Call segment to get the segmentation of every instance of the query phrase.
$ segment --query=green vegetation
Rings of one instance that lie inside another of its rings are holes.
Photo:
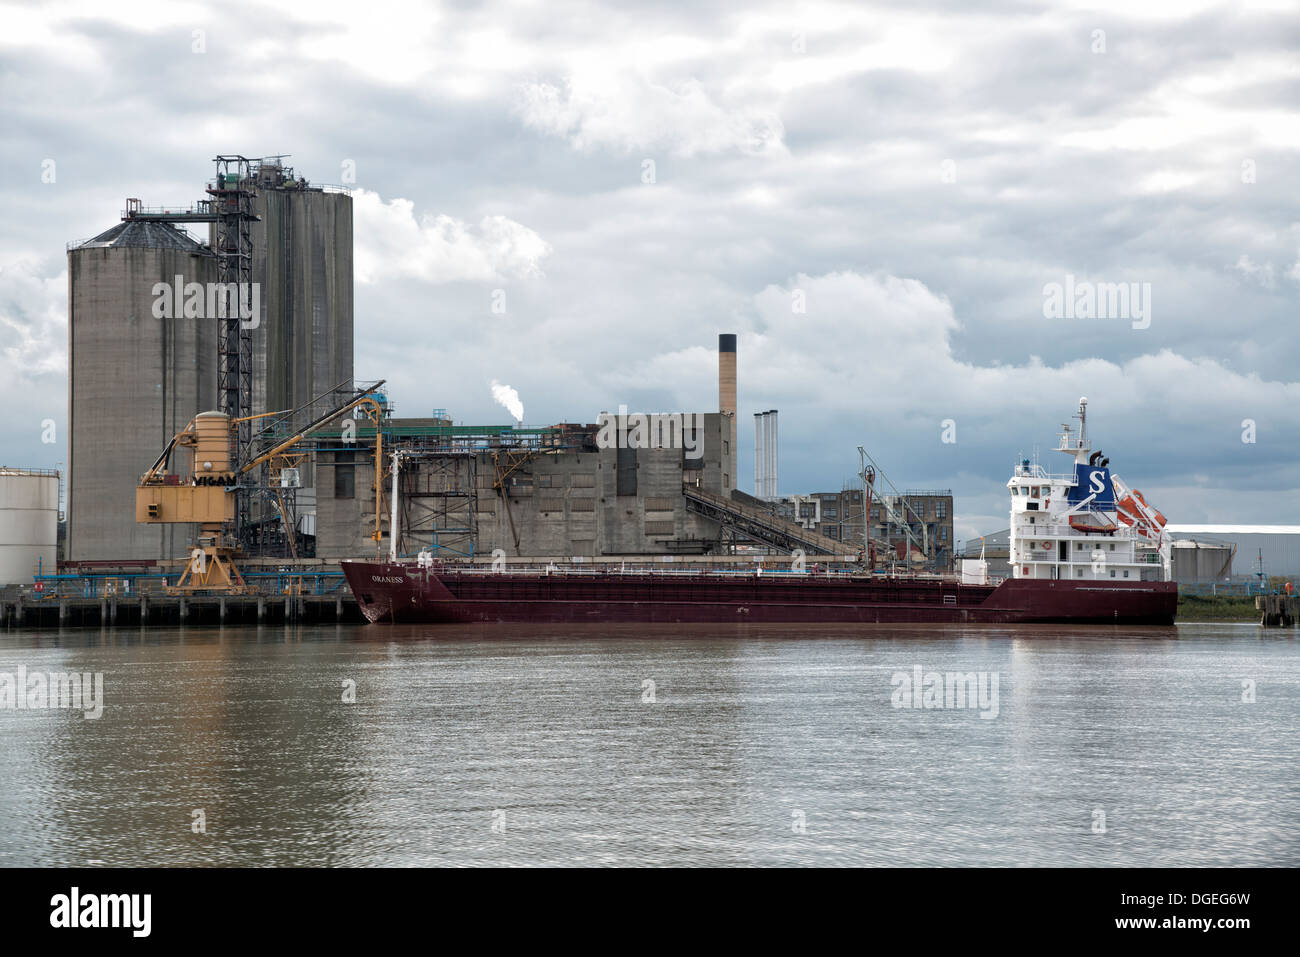
[[[1255,607],[1255,597],[1235,596],[1210,596],[1180,595],[1176,616],[1176,621],[1240,621],[1259,622],[1261,614]]]

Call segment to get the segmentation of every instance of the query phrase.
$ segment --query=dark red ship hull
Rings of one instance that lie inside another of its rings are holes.
[[[426,569],[413,565],[373,562],[343,562],[344,574],[365,616],[372,622],[417,622],[440,623],[493,622],[793,623],[804,622],[877,623],[1042,623],[1172,625],[1177,605],[1177,583],[1010,579],[997,586],[961,584],[948,580],[882,578],[870,576],[768,575],[721,573],[680,574],[554,573],[550,575]]]

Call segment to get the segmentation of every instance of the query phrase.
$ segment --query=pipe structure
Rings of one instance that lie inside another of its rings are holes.
[[[392,477],[390,523],[390,561],[395,564],[398,559],[398,489],[400,453],[393,451],[392,456]]]

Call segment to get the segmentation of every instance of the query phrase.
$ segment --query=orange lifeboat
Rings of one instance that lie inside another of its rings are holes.
[[[1118,527],[1102,513],[1085,512],[1070,516],[1069,524],[1072,529],[1088,533],[1113,533]]]
[[[1141,492],[1135,489],[1124,496],[1117,504],[1117,514],[1122,524],[1130,526],[1137,524],[1139,533],[1151,538],[1156,529],[1152,529],[1144,515],[1144,509],[1151,514],[1156,525],[1160,528],[1166,527],[1166,518],[1160,512],[1147,504]]]

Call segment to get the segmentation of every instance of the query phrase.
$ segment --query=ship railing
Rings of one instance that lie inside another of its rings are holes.
[[[1120,523],[1109,533],[1101,532],[1084,533],[1066,523],[1053,523],[1051,524],[1038,524],[1028,527],[1022,527],[1018,538],[1022,540],[1034,540],[1044,537],[1084,537],[1095,540],[1102,541],[1119,539],[1123,540],[1136,539],[1140,542],[1148,540],[1132,531],[1132,527]]]
[[[814,572],[811,567],[801,571],[785,568],[754,567],[678,569],[639,565],[624,567],[596,566],[587,567],[559,566],[554,568],[514,566],[507,569],[505,574],[544,577],[564,576],[569,577],[595,577],[627,575],[665,577],[692,577],[716,575],[746,576],[779,577],[850,577],[863,574],[861,570],[848,571],[820,568]],[[489,576],[504,573],[490,568],[467,566],[445,566],[441,569],[433,568],[434,573]]]
[[[514,576],[547,577],[615,577],[624,576],[668,578],[722,576],[731,577],[793,579],[800,580],[847,579],[868,577],[879,578],[891,577],[854,568],[843,569],[819,567],[815,572],[811,565],[800,572],[794,569],[750,566],[670,569],[657,566],[636,565],[615,567],[607,566],[557,566],[552,568],[533,566],[513,566],[503,573]],[[489,577],[503,572],[484,567],[446,565],[430,569],[436,574],[472,575]],[[902,576],[907,580],[957,581],[956,574],[918,573]]]
[[[1045,484],[1062,485],[1073,487],[1076,483],[1076,477],[1072,474],[1050,473],[1041,465],[1036,463],[1029,466],[1017,465],[1014,470],[1014,478],[1025,478]]]
[[[1044,480],[1048,479],[1048,474],[1044,468],[1038,463],[1033,463],[1029,465],[1019,464],[1015,466],[1014,473],[1014,477],[1023,477]]]

